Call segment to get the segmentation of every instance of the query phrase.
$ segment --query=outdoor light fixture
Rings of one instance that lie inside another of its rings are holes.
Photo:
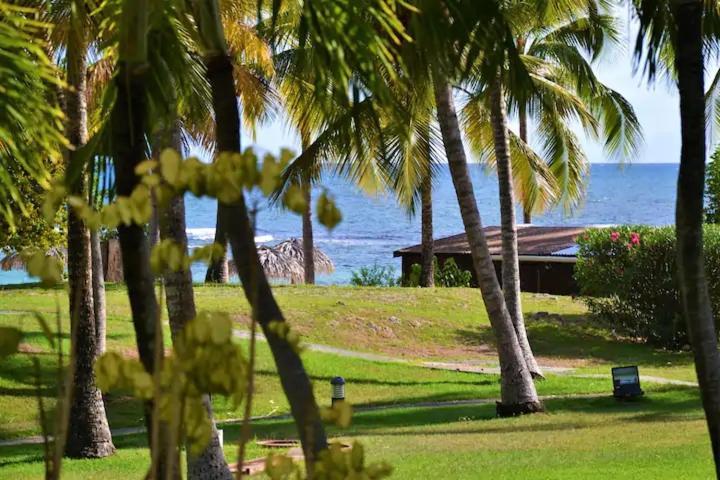
[[[332,386],[332,405],[339,401],[345,401],[345,381],[343,377],[338,376],[333,378],[330,382]]]
[[[616,367],[612,368],[613,389],[613,396],[617,399],[629,399],[642,396],[644,393],[640,386],[639,374],[637,366],[627,366],[623,367]]]

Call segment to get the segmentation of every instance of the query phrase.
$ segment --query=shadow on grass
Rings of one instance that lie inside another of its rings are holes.
[[[589,316],[573,314],[561,316],[560,321],[530,320],[527,323],[528,336],[535,354],[539,356],[573,359],[585,359],[622,364],[627,363],[636,363],[648,366],[665,367],[669,362],[673,365],[692,365],[692,356],[684,352],[673,352],[655,348],[651,346],[613,337],[611,331],[607,327],[600,325]],[[495,337],[489,326],[476,329],[458,329],[455,333],[458,340],[468,345],[495,345]]]
[[[476,433],[501,433],[531,431],[553,431],[584,428],[591,428],[595,424],[584,422],[579,418],[584,415],[608,415],[602,424],[642,422],[667,422],[692,420],[704,418],[697,389],[682,387],[669,387],[632,402],[619,402],[610,396],[556,399],[546,401],[546,407],[549,414],[571,413],[578,416],[578,421],[559,420],[555,422],[522,424],[506,419],[497,419],[495,413],[495,404],[465,405],[432,407],[390,408],[376,411],[358,412],[354,415],[352,425],[347,431],[329,427],[327,432],[332,436],[393,435],[399,436],[421,434],[436,435]],[[258,421],[253,427],[253,433],[259,438],[284,438],[297,436],[291,419]],[[482,427],[477,429],[445,430],[432,427],[444,424],[468,423],[473,421],[484,421]],[[237,438],[237,425],[224,426],[226,438]],[[399,430],[409,428],[413,430]]]
[[[418,381],[412,380],[402,381],[366,378],[362,378],[350,376],[343,377],[348,385],[369,385],[392,386],[419,386],[442,385],[456,385],[479,386],[498,385],[497,378],[490,379],[458,380],[440,380]],[[309,378],[318,385],[328,384],[333,377],[330,375],[314,375],[310,374]],[[275,370],[262,369],[256,371],[256,375],[276,378],[277,374]]]

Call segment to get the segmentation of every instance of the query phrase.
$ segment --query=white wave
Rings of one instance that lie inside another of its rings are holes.
[[[213,240],[215,233],[215,228],[188,228],[186,231],[189,238],[195,240]]]
[[[254,237],[255,243],[265,243],[273,241],[274,237],[271,235],[259,235]]]
[[[215,234],[215,228],[189,228],[186,230],[189,240],[197,242],[200,241],[210,241],[214,240]],[[266,243],[271,241],[275,238],[271,235],[267,234],[265,235],[261,235],[255,236],[255,243]]]

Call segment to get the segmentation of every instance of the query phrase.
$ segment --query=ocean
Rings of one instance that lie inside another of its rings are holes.
[[[327,177],[313,193],[315,199],[324,188],[333,196],[343,215],[343,221],[331,232],[315,221],[314,229],[316,245],[332,259],[336,268],[335,273],[317,276],[319,284],[348,284],[354,270],[375,264],[394,267],[399,276],[400,262],[391,255],[394,250],[420,242],[420,215],[413,217],[388,194],[369,196],[343,178]],[[674,223],[674,213],[678,164],[592,164],[587,180],[587,195],[582,205],[573,212],[556,209],[534,217],[532,222],[539,225],[588,225],[633,224],[665,225]],[[301,237],[301,217],[269,205],[260,197],[251,195],[249,203],[258,205],[256,241],[260,244],[271,246],[291,237]],[[443,165],[434,184],[434,233],[437,238],[462,232],[463,227],[448,167]],[[213,240],[216,209],[215,200],[186,197],[187,232],[191,247],[200,246]],[[479,209],[485,226],[496,225],[499,221],[498,191],[496,175],[473,163],[470,167]],[[24,272],[0,272],[0,285],[32,281]],[[205,269],[203,265],[194,265],[192,269],[195,281],[203,281]],[[518,209],[518,220],[523,217]]]

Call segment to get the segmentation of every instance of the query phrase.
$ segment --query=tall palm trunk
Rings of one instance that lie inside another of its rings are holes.
[[[91,249],[89,229],[70,207],[68,211],[67,242],[70,315],[73,341],[71,358],[74,363],[73,369],[74,373],[67,441],[64,452],[69,456],[83,458],[104,457],[113,453],[114,449],[101,394],[96,385],[93,367],[96,356],[96,337],[93,295]],[[72,161],[78,150],[87,140],[86,72],[87,68],[86,48],[80,32],[75,32],[68,43],[66,55],[67,65],[67,82],[70,87],[66,92],[67,137],[73,148],[67,152],[68,165]],[[82,197],[86,196],[86,179],[84,173],[71,188],[71,193]]]
[[[675,60],[679,86],[682,144],[676,208],[676,230],[678,249],[678,267],[684,314],[694,354],[696,371],[710,436],[717,475],[720,479],[720,354],[717,343],[717,336],[704,268],[703,241],[703,200],[705,169],[705,126],[704,69],[702,31],[703,1],[692,1],[674,2],[678,41]]]
[[[210,264],[206,272],[205,282],[210,283],[218,283],[223,284],[227,283],[229,279],[228,260],[227,252],[223,256]],[[216,225],[214,237],[214,243],[221,245],[226,249],[227,245],[226,230],[219,211],[219,203],[216,218]]]
[[[519,115],[519,135],[521,140],[526,144],[528,143],[527,115],[527,113],[525,106],[521,104],[519,107],[518,117]],[[532,224],[532,211],[531,206],[527,204],[527,200],[525,200],[522,205],[523,209],[523,224]]]
[[[501,400],[496,407],[498,415],[504,416],[535,412],[543,409],[525,361],[496,275],[483,230],[481,220],[467,167],[467,163],[451,89],[447,81],[439,75],[433,77],[438,120],[453,181],[482,297],[496,338],[501,374]]]
[[[311,477],[318,452],[327,449],[327,441],[310,380],[299,355],[285,339],[280,337],[269,326],[272,321],[284,321],[284,317],[273,295],[259,261],[245,202],[242,196],[238,202],[219,205],[219,212],[227,228],[227,235],[244,292],[253,311],[253,316],[261,326],[274,358],[283,389],[290,405],[302,446],[308,471]],[[240,152],[240,117],[235,95],[232,63],[229,56],[224,53],[214,55],[206,59],[207,74],[211,89],[216,125],[218,151]],[[222,32],[219,18],[213,28]]]
[[[306,207],[302,217],[302,240],[303,256],[304,280],[305,284],[315,284],[314,240],[312,218],[312,208],[311,204],[312,198],[312,186],[309,181],[303,184],[303,193],[306,203]]]
[[[102,355],[106,349],[106,337],[107,323],[106,300],[103,263],[100,236],[97,231],[91,231],[92,281],[95,321],[96,345],[97,356]]]
[[[499,77],[490,91],[490,114],[493,133],[497,172],[499,187],[499,196],[501,220],[502,255],[502,286],[506,305],[514,326],[519,344],[528,369],[533,377],[542,377],[541,371],[535,359],[528,340],[523,316],[521,300],[519,262],[515,213],[515,203],[510,156],[504,96]]]
[[[421,186],[421,264],[420,281],[419,283],[421,287],[434,287],[434,258],[433,220],[432,197],[432,179],[429,173],[423,180]]]
[[[302,217],[302,240],[303,256],[304,280],[305,284],[315,284],[315,278],[314,240],[312,220],[312,184],[310,178],[306,178],[302,186],[306,207]],[[309,134],[304,131],[301,132],[302,150],[305,151],[311,143]]]
[[[173,343],[188,322],[196,317],[196,309],[191,271],[188,269],[175,272],[165,272],[164,279],[167,311]],[[195,457],[188,454],[188,480],[232,480],[233,477],[225,460],[215,423],[212,417],[212,408],[209,395],[203,395],[203,403],[211,421],[211,435],[210,442],[201,455]],[[160,238],[164,240],[169,239],[182,246],[186,254],[188,249],[188,242],[186,229],[184,196],[179,195],[172,198],[167,206],[159,210],[158,220]],[[181,152],[182,150],[179,128],[175,128],[168,142],[160,142]]]
[[[141,181],[134,168],[146,158],[146,77],[148,0],[127,0],[123,3],[122,26],[123,32],[115,81],[117,85],[117,94],[112,113],[112,139],[117,195],[128,197]],[[151,270],[149,244],[142,225],[131,224],[118,226],[124,277],[127,288],[139,357],[146,371],[152,374],[160,365],[163,356],[162,335],[158,329],[159,309],[154,290],[154,277]],[[167,444],[167,427],[160,422],[158,432],[153,427],[153,402],[146,402],[144,406],[146,426],[153,459],[150,478],[179,478],[179,457],[172,454],[168,465],[168,447],[176,453],[175,447]]]

